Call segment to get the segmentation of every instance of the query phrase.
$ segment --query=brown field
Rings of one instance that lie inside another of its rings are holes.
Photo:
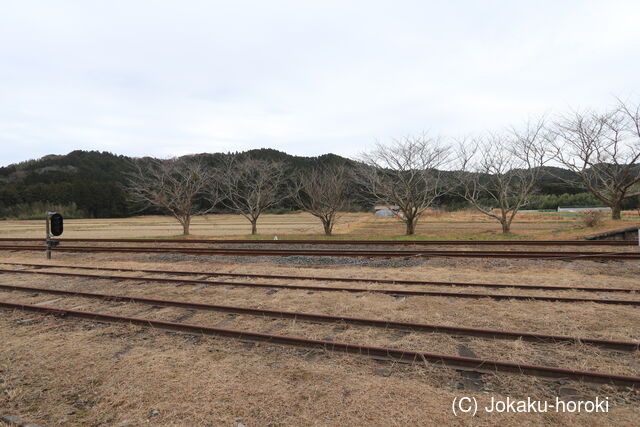
[[[567,425],[571,426],[638,425],[640,418],[640,394],[637,390],[558,379],[546,379],[501,373],[476,375],[428,363],[409,364],[331,352],[164,331],[140,326],[120,325],[0,309],[0,417],[11,414],[42,425],[94,425],[137,426],[160,425],[262,426],[299,425],[310,426],[411,425]],[[632,341],[640,341],[640,310],[636,306],[530,301],[503,301],[420,296],[403,298],[371,293],[317,292],[281,289],[277,291],[233,286],[232,281],[330,286],[440,290],[466,292],[547,295],[550,291],[509,289],[437,288],[425,285],[411,286],[228,278],[229,286],[207,287],[143,282],[12,274],[0,274],[0,284],[62,289],[303,312]],[[523,284],[565,285],[640,289],[640,262],[615,262],[528,260],[436,259],[407,262],[354,260],[329,264],[316,260],[272,259],[243,257],[195,257],[187,255],[89,254],[55,253],[52,261],[44,261],[44,253],[2,253],[0,261],[149,269],[287,274]],[[477,357],[636,376],[640,375],[639,353],[613,351],[582,344],[550,344],[450,336],[445,334],[388,330],[341,324],[326,324],[87,299],[28,292],[0,291],[0,300],[278,334],[457,355],[472,351]],[[611,409],[607,414],[511,414],[487,414],[455,417],[450,410],[453,397],[474,396],[483,407],[492,397],[549,401],[609,398]],[[177,222],[159,216],[127,219],[66,221],[64,237],[172,237],[181,231]],[[597,230],[583,228],[578,217],[549,214],[522,214],[508,238],[535,239],[566,239],[633,224],[633,220],[606,224]],[[496,224],[470,212],[429,214],[418,228],[419,238],[501,238]],[[337,228],[337,238],[392,238],[402,235],[402,224],[392,220],[374,220],[370,214],[344,214]],[[259,223],[260,238],[320,236],[320,224],[307,214],[267,215]],[[195,219],[192,231],[197,236],[243,236],[249,223],[228,214]],[[4,221],[0,223],[0,236],[39,237],[42,233],[41,221]],[[640,299],[639,292],[624,294],[554,290],[552,295],[609,298]],[[118,273],[129,276],[170,277],[151,273]],[[20,269],[0,263],[0,268]],[[54,271],[71,271],[58,266]]]
[[[438,211],[429,211],[421,219],[417,227],[415,239],[512,239],[551,240],[572,239],[613,229],[637,225],[640,221],[637,211],[623,211],[623,221],[613,221],[609,219],[600,227],[590,228],[583,226],[580,214],[566,213],[520,213],[513,222],[512,233],[505,235],[501,234],[499,222],[475,211],[444,212]],[[64,237],[118,238],[137,237],[165,237],[178,236],[182,230],[177,221],[170,217],[156,216],[145,216],[119,219],[66,219]],[[374,218],[372,213],[344,213],[340,217],[334,230],[335,238],[349,239],[404,238],[404,225],[400,220]],[[264,214],[258,222],[259,238],[323,238],[320,221],[305,212],[279,215]],[[221,214],[194,217],[191,227],[191,234],[195,237],[249,237],[250,225],[242,216]],[[0,237],[42,237],[44,233],[44,221],[26,220],[0,220]]]

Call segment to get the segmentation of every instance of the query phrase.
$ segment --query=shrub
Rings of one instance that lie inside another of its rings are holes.
[[[44,219],[46,211],[54,211],[60,213],[67,219],[82,218],[86,218],[87,216],[85,212],[79,209],[75,203],[65,204],[67,205],[44,202],[40,202],[36,202],[17,204],[0,209],[0,217],[12,219],[29,220]]]
[[[271,214],[280,215],[298,212],[300,212],[289,208],[280,207],[282,208],[276,208],[268,209],[263,212],[266,214]]]
[[[591,228],[599,226],[603,224],[605,215],[605,212],[601,211],[589,210],[582,213],[582,218],[583,224],[587,227]]]

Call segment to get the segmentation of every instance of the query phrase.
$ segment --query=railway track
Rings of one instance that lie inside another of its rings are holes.
[[[635,351],[640,349],[640,342],[598,339],[557,335],[539,334],[516,331],[507,331],[487,329],[455,327],[446,325],[438,325],[410,322],[402,322],[342,316],[335,316],[311,313],[272,310],[181,301],[86,292],[59,289],[8,285],[0,284],[0,290],[70,296],[118,302],[127,302],[166,307],[175,307],[231,313],[263,317],[290,319],[315,322],[338,323],[353,325],[377,327],[375,328],[439,333],[457,336],[469,336],[485,338],[551,343],[565,342],[586,344],[599,347],[624,351]]]
[[[24,304],[7,301],[0,301],[0,307],[7,309],[20,310],[45,314],[103,322],[133,324],[165,330],[185,332],[193,334],[221,336],[235,339],[257,341],[283,345],[310,348],[321,348],[329,351],[421,363],[428,362],[453,368],[493,374],[497,372],[502,373],[521,374],[539,377],[554,378],[568,378],[579,381],[611,384],[623,387],[638,388],[640,384],[640,377],[570,369],[469,357],[465,357],[404,349],[381,347],[325,340],[310,339],[294,336],[278,335],[240,330],[228,329],[185,323],[156,320],[152,319],[59,308],[40,305]]]
[[[433,257],[496,258],[510,258],[574,260],[640,260],[640,252],[608,252],[586,251],[490,251],[468,250],[337,250],[315,249],[255,249],[221,248],[153,247],[138,246],[134,247],[66,246],[56,246],[53,252],[99,253],[174,253],[209,256],[320,256],[343,257],[380,257],[384,258],[401,257],[405,258],[416,257],[428,258]],[[0,245],[0,251],[42,251],[45,247],[30,245]]]
[[[317,286],[307,286],[291,284],[280,284],[245,282],[212,281],[197,279],[161,278],[149,277],[138,277],[111,275],[102,275],[78,273],[69,273],[33,270],[16,270],[0,269],[0,274],[15,274],[100,279],[126,281],[198,285],[213,286],[231,286],[296,290],[303,290],[321,292],[376,293],[399,296],[432,296],[474,299],[488,298],[498,300],[542,301],[575,303],[577,302],[622,305],[640,306],[640,300],[593,298],[587,298],[529,295],[491,294],[460,292],[451,292],[419,290],[381,289]]]
[[[135,253],[180,253],[197,255],[252,256],[333,256],[366,257],[446,257],[628,260],[640,260],[640,253],[628,252],[566,251],[523,251],[398,249],[394,247],[439,245],[456,246],[499,246],[633,246],[638,242],[544,241],[492,242],[442,241],[401,242],[391,241],[286,241],[204,240],[144,239],[65,239],[53,251],[83,253],[94,252]],[[489,373],[509,373],[551,378],[563,378],[635,388],[640,387],[640,377],[459,356],[403,349],[371,346],[351,343],[309,339],[298,336],[280,335],[137,317],[108,314],[102,310],[84,311],[0,300],[0,308],[112,323],[127,323],[167,330],[309,348],[320,348],[330,351],[421,363],[429,362],[458,369]],[[318,292],[364,292],[403,296],[438,296],[458,298],[489,298],[499,300],[514,300],[610,304],[640,306],[640,300],[601,298],[580,298],[555,296],[492,294],[422,290],[315,286],[285,284],[221,281],[168,277],[135,277],[120,275],[73,273],[42,270],[55,268],[81,270],[215,277],[238,277],[291,280],[327,281],[378,284],[515,289],[534,289],[546,291],[576,291],[618,293],[638,293],[638,289],[568,286],[450,282],[263,274],[116,268],[0,262],[0,264],[32,268],[36,270],[0,269],[0,274],[15,274],[189,285],[223,286],[304,290]],[[318,323],[335,323],[414,332],[426,332],[462,336],[544,343],[578,343],[621,351],[638,351],[640,343],[524,332],[448,326],[288,311],[257,309],[242,307],[58,289],[0,284],[0,291],[52,294],[68,297],[88,298],[93,300],[120,302],[221,312],[260,317],[290,319]],[[386,250],[360,249],[275,249],[193,247],[197,244],[313,245],[392,246]],[[0,251],[44,250],[43,246],[26,245],[0,245]],[[172,244],[168,247],[130,246],[97,246],[102,243]],[[0,238],[0,242],[36,242],[43,243],[43,239],[20,239]],[[73,242],[92,244],[85,246],[66,245]]]
[[[336,282],[359,283],[392,284],[398,285],[417,286],[462,287],[471,287],[505,289],[549,290],[551,291],[562,290],[596,292],[616,292],[623,293],[640,292],[640,289],[628,288],[590,287],[551,285],[535,285],[513,284],[455,282],[447,281],[435,281],[388,279],[360,278],[349,278],[330,276],[310,276],[288,275],[220,272],[173,270],[141,269],[132,269],[117,267],[93,267],[59,264],[42,264],[7,262],[0,261],[0,265],[31,267],[38,269],[46,268],[51,269],[65,269],[99,271],[112,271],[191,276],[227,277],[259,278],[289,280],[330,281]]]
[[[406,241],[384,240],[267,240],[212,239],[146,239],[124,238],[102,239],[80,238],[63,238],[58,241],[63,242],[108,243],[162,243],[185,244],[224,244],[275,245],[285,245],[289,244],[302,245],[343,245],[366,246],[637,246],[639,241],[631,240],[503,240],[492,241],[484,240],[424,240]],[[36,238],[6,238],[0,238],[0,242],[35,242],[44,243],[44,239]]]

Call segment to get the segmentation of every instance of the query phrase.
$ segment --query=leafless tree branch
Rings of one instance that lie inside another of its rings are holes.
[[[523,129],[512,129],[508,134],[489,134],[471,141],[460,141],[457,153],[459,167],[456,174],[457,188],[456,192],[480,212],[499,221],[505,234],[510,232],[512,222],[520,209],[527,204],[542,173],[542,167],[549,159],[548,141],[544,120],[529,121]]]
[[[379,203],[398,206],[399,211],[396,215],[406,223],[406,235],[414,234],[417,222],[426,209],[432,206],[437,198],[445,193],[445,187],[442,183],[442,177],[438,168],[449,162],[450,152],[449,148],[442,146],[440,142],[424,134],[417,137],[407,137],[397,140],[393,140],[388,146],[378,143],[372,152],[363,154],[361,159],[364,165],[358,172],[359,181]]]
[[[331,235],[339,212],[345,205],[349,180],[349,173],[347,169],[344,165],[334,165],[321,168],[316,168],[298,175],[294,180],[294,187],[293,196],[297,204],[304,210],[310,213],[321,220],[326,235]]]
[[[612,207],[612,219],[621,219],[621,202],[627,198],[640,195],[638,187],[640,180],[640,104],[634,107],[619,100],[617,107],[604,113],[592,111],[577,112],[563,117],[557,122],[554,143],[556,155],[555,159],[578,176],[580,184],[606,205]]]
[[[251,223],[252,234],[257,234],[257,222],[261,214],[266,210],[289,196],[286,187],[285,165],[283,163],[249,158],[241,159],[236,156],[229,156],[224,162],[210,188],[209,193],[210,200],[215,201],[219,200],[221,204],[231,211],[241,214]]]
[[[146,207],[154,206],[162,209],[176,218],[183,227],[183,234],[188,235],[192,216],[206,213],[211,209],[195,206],[196,197],[201,194],[212,178],[211,174],[199,160],[184,157],[164,160],[148,159],[150,158],[140,159],[134,162],[134,171],[127,176],[127,188],[130,199],[141,204]]]

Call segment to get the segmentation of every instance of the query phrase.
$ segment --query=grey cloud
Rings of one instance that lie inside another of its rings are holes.
[[[24,0],[0,4],[0,164],[79,149],[98,149],[133,155],[162,155],[270,147],[298,154],[314,155],[329,152],[347,155],[357,154],[375,141],[429,129],[434,134],[457,135],[515,124],[533,115],[580,106],[608,106],[613,96],[638,96],[637,70],[640,64],[640,28],[636,23],[640,5],[632,1],[549,1],[527,2],[499,1],[298,2],[126,1],[98,2]]]

